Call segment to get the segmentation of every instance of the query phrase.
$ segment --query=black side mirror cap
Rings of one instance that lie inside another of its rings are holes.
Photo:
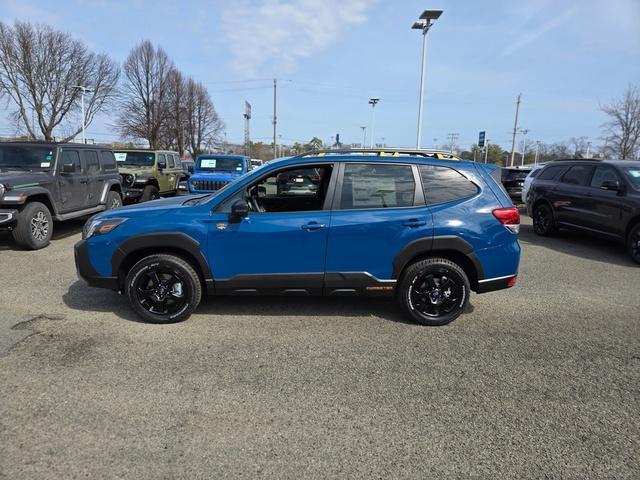
[[[248,202],[240,200],[233,204],[229,218],[229,223],[241,223],[242,219],[247,217],[249,213]]]
[[[65,163],[67,164],[63,164],[63,173],[68,173],[68,174],[77,172],[76,171],[76,167],[74,163]]]
[[[158,167],[160,170],[168,168],[167,167],[167,166],[166,162],[159,162],[158,165]]]

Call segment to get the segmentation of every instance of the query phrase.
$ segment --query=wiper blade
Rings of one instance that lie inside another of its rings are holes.
[[[209,196],[209,194],[198,197],[185,200],[182,205],[192,204],[190,203],[193,202],[193,204],[197,204],[200,200]]]

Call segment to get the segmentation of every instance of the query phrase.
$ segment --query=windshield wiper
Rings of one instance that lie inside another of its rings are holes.
[[[185,200],[182,205],[193,204],[198,204],[200,200],[209,196],[211,194],[206,194],[208,195],[203,195],[203,196]]]

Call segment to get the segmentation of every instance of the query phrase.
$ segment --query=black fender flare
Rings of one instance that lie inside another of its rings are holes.
[[[457,236],[439,236],[433,237],[418,239],[411,242],[402,249],[396,256],[393,261],[393,271],[392,278],[397,280],[408,263],[413,259],[419,256],[428,254],[439,251],[452,251],[464,255],[473,265],[476,271],[477,279],[480,280],[484,278],[484,271],[481,262],[475,253],[472,245],[465,240]]]
[[[119,245],[113,254],[111,260],[112,274],[117,276],[124,260],[130,255],[138,251],[148,249],[156,249],[160,250],[165,248],[187,252],[197,262],[205,281],[212,279],[212,274],[209,265],[200,248],[200,243],[185,233],[177,232],[158,232],[156,233],[142,234],[129,238]]]
[[[26,197],[25,201],[18,205],[24,205],[29,202],[31,197],[38,196],[45,196],[50,204],[52,209],[50,213],[54,216],[58,214],[58,206],[52,195],[51,191],[49,189],[42,187],[36,186],[34,187],[13,189],[9,192],[13,195],[25,195]],[[7,203],[7,207],[11,204]]]

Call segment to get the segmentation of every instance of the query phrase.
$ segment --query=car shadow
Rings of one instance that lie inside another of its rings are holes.
[[[376,317],[393,322],[413,325],[417,325],[405,318],[392,298],[370,297],[292,297],[274,296],[270,297],[250,296],[210,296],[204,298],[195,312],[200,315],[246,316],[275,317],[289,316],[298,317]],[[74,310],[96,312],[110,312],[127,321],[143,322],[132,310],[126,297],[110,290],[91,288],[84,281],[78,280],[70,286],[67,293],[63,295],[64,304]],[[474,309],[470,302],[464,313],[470,313]]]
[[[61,222],[54,222],[52,239],[50,240],[53,242],[67,238],[80,233],[88,217],[85,217]],[[0,234],[0,251],[18,251],[25,250],[17,245],[14,240],[11,232],[7,231],[2,231]]]
[[[561,253],[595,261],[627,267],[639,267],[631,259],[628,254],[624,244],[584,234],[580,232],[568,230],[561,230],[553,236],[549,237],[543,237],[538,235],[534,232],[533,227],[530,223],[523,223],[520,228],[519,240],[524,245],[528,244],[543,247]]]

